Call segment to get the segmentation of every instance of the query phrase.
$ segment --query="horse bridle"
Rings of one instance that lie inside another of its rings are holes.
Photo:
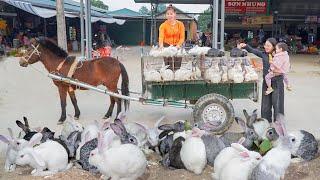
[[[39,44],[35,47],[32,43],[31,45],[33,49],[33,50],[29,55],[23,56],[20,58],[23,60],[27,63],[29,64],[29,61],[33,54],[35,54],[39,56],[40,58],[40,54],[41,54],[39,50],[38,51],[39,45]]]

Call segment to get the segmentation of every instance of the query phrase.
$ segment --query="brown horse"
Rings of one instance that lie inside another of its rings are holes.
[[[109,90],[118,94],[117,86],[120,75],[122,76],[121,93],[128,96],[129,94],[129,81],[127,72],[124,66],[117,59],[110,57],[105,57],[87,61],[81,62],[78,69],[76,69],[72,77],[80,81],[94,86],[103,85]],[[32,42],[32,46],[27,51],[24,56],[20,59],[19,64],[24,67],[39,61],[43,63],[46,69],[51,73],[57,73],[66,77],[75,59],[74,57],[69,57],[67,52],[62,49],[50,40],[45,38],[46,39],[34,39]],[[75,110],[75,118],[79,118],[80,112],[75,94],[76,87],[59,81],[53,81],[58,88],[61,104],[61,116],[58,122],[59,125],[64,122],[66,118],[66,99],[68,93],[69,95]],[[117,102],[117,116],[121,111],[121,99],[110,96],[111,103],[107,112],[103,118],[107,118],[111,116],[114,108],[115,102]],[[129,101],[124,100],[125,110],[129,109]],[[62,68],[58,68],[59,65]]]

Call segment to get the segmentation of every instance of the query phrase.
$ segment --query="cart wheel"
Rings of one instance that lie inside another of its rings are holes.
[[[234,120],[234,110],[232,105],[227,98],[221,95],[212,93],[213,94],[208,94],[200,98],[195,105],[193,112],[194,119],[194,123],[203,121],[204,122],[208,122],[212,121],[216,122],[220,122],[220,125],[218,126],[214,129],[212,131],[213,134],[221,134],[228,130],[229,128],[232,124]]]

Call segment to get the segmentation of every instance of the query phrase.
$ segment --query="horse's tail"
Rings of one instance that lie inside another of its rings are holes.
[[[129,94],[129,79],[128,74],[123,64],[121,63],[119,63],[121,71],[122,80],[121,87],[121,94],[127,96],[129,96],[130,92]],[[127,111],[129,109],[130,101],[128,100],[123,100],[124,102],[125,111]]]

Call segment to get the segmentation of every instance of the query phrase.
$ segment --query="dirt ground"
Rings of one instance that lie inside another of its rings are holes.
[[[15,124],[15,120],[22,119],[22,116],[28,116],[31,127],[46,126],[58,132],[61,130],[61,126],[56,125],[57,121],[60,116],[60,105],[57,90],[50,79],[43,74],[36,71],[30,67],[26,68],[19,67],[17,58],[5,58],[0,61],[0,134],[8,134],[7,129],[10,126],[18,135],[19,129]],[[296,55],[291,57],[292,67],[292,71],[289,76],[293,86],[293,92],[286,92],[285,99],[285,111],[288,130],[293,130],[304,129],[312,133],[319,139],[320,137],[320,129],[319,113],[320,96],[319,92],[320,86],[320,57],[313,55]],[[181,109],[165,107],[158,107],[142,105],[132,101],[128,120],[143,123],[150,126],[161,116],[165,114],[166,118],[163,123],[171,122],[182,119],[187,120],[191,119],[192,110],[188,109]],[[77,92],[78,102],[81,112],[80,123],[87,124],[94,120],[100,120],[106,112],[109,102],[109,98],[104,95],[91,91]],[[159,159],[155,154],[148,157],[149,163],[147,171],[141,179],[192,179],[196,180],[211,179],[212,168],[208,166],[200,177],[185,170],[169,170],[165,169],[158,163]],[[129,75],[131,91],[141,92],[140,55],[140,47],[131,47],[131,50],[121,54],[120,58],[126,67]],[[320,166],[320,158],[309,162],[291,164],[285,179],[292,180],[297,179],[318,179]],[[21,180],[28,179],[43,179],[30,176],[31,168],[18,168],[14,173],[7,173],[3,171],[5,146],[1,141],[0,146],[1,157],[0,166],[0,179],[17,179]],[[99,176],[94,176],[75,167],[64,173],[60,173],[45,179],[99,179]],[[260,102],[255,103],[249,100],[232,100],[235,110],[236,115],[243,117],[242,110],[244,107],[250,111],[260,107]],[[68,99],[67,113],[74,114],[71,102]],[[43,66],[40,63],[33,66],[42,72],[46,72]],[[240,129],[235,124],[231,127],[231,131],[236,131]]]

